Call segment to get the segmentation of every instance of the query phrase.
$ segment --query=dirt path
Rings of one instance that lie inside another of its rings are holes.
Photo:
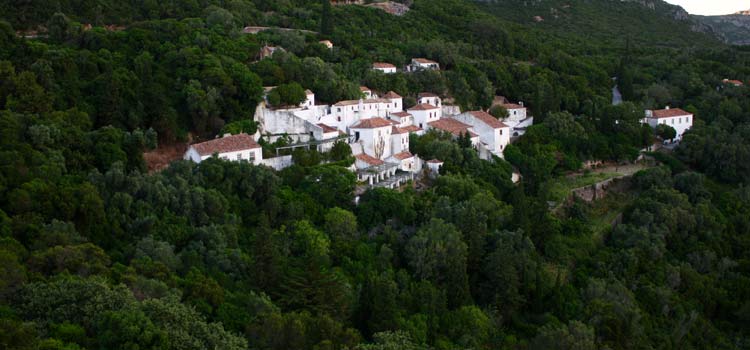
[[[168,167],[171,162],[182,158],[187,148],[187,143],[179,143],[175,144],[161,146],[154,150],[143,154],[144,161],[146,162],[149,173],[160,171]]]

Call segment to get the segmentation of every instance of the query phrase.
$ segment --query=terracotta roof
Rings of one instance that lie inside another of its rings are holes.
[[[399,117],[401,118],[413,116],[410,113],[401,111],[403,112],[400,112],[392,113],[389,115]]]
[[[456,136],[459,136],[465,132],[469,131],[470,126],[457,120],[450,118],[444,118],[427,124],[433,128],[448,132]]]
[[[420,98],[437,97],[439,96],[435,94],[430,92],[421,92],[423,93],[419,93],[418,96]]]
[[[483,111],[471,111],[469,113],[482,122],[494,129],[503,128],[509,127],[493,116]]]
[[[350,128],[355,129],[368,129],[384,127],[388,127],[394,125],[389,121],[379,117],[364,119],[355,125]]]
[[[512,103],[505,103],[501,105],[507,109],[524,109],[527,108],[523,106],[518,104]]]
[[[723,82],[725,83],[729,83],[735,85],[744,85],[743,81],[735,80],[724,79]]]
[[[433,159],[426,162],[436,164],[441,164],[444,162],[442,161],[437,159]]]
[[[413,110],[431,110],[438,109],[438,107],[426,103],[423,103],[407,109],[410,111]]]
[[[392,134],[400,134],[407,133],[407,131],[401,128],[394,126],[392,128]]]
[[[336,106],[347,106],[360,104],[359,103],[360,100],[343,100],[345,101],[340,101],[333,105]],[[364,101],[363,99],[363,104],[382,103],[389,103],[392,101],[385,99],[365,99]]]
[[[410,125],[401,128],[399,129],[412,133],[418,132],[423,130],[415,125]]]
[[[413,62],[414,61],[418,63],[425,64],[439,64],[436,62],[428,59],[422,58],[413,58]]]
[[[355,158],[368,164],[375,166],[384,164],[384,161],[368,155],[364,153],[355,156]]]
[[[652,111],[654,119],[655,118],[667,118],[679,116],[692,115],[692,114],[683,110],[679,108],[669,108],[671,109],[654,110]]]
[[[360,86],[360,90],[364,92],[365,91],[371,91],[371,89],[365,86]]]
[[[191,145],[198,153],[199,155],[204,156],[211,155],[215,153],[226,153],[258,148],[262,147],[253,139],[253,137],[247,134],[240,134],[229,136]]]
[[[389,91],[389,92],[385,94],[382,98],[389,99],[394,99],[401,98],[403,97],[399,95],[393,91]]]
[[[372,65],[373,68],[377,69],[396,68],[396,66],[392,64],[388,63],[380,62],[374,62]]]
[[[322,123],[316,124],[319,126],[323,129],[324,133],[326,133],[335,132],[339,130],[337,129]]]
[[[404,151],[393,155],[393,157],[399,160],[403,160],[406,159],[411,158],[414,156],[408,151]]]

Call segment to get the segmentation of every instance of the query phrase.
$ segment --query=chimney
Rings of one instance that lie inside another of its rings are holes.
[[[670,106],[666,106],[665,109],[668,110],[670,109]]]
[[[524,107],[524,102],[523,101],[519,101],[519,105],[522,107]]]

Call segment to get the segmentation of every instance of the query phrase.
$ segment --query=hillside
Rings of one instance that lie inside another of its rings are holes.
[[[718,16],[694,16],[700,21],[711,27],[725,42],[735,45],[750,45],[750,10],[746,11],[741,11],[734,14]]]
[[[581,40],[593,40],[599,45],[616,45],[628,37],[635,43],[663,46],[673,46],[712,45],[715,39],[710,28],[691,20],[690,16],[681,7],[672,5],[660,0],[634,0],[626,1],[608,0],[600,1],[578,0],[544,0],[534,1],[512,0],[488,0],[479,2],[484,3],[486,8],[498,17],[545,30],[549,30],[562,35],[579,36]]]
[[[365,5],[332,5],[328,0],[0,0],[0,350],[138,349],[143,350],[519,350],[744,349],[750,347],[750,90],[750,50],[725,44],[695,29],[683,12],[660,1],[548,0],[413,0],[399,17]],[[670,150],[644,151],[675,139],[676,127],[663,123],[655,128],[642,122],[646,108],[672,115],[685,135]],[[511,109],[520,113],[524,134],[510,134]],[[402,69],[412,62],[429,64],[426,70]],[[265,160],[282,160],[285,167],[266,166]],[[624,101],[612,104],[616,84]]]

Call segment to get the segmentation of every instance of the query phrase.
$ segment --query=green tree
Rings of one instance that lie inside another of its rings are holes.
[[[454,226],[439,219],[432,219],[419,229],[416,235],[409,240],[406,249],[409,265],[415,277],[419,279],[424,279],[448,289],[448,295],[449,305],[456,306],[465,305],[471,303],[468,287],[468,278],[466,270],[467,252],[467,246],[462,240],[461,235]]]

